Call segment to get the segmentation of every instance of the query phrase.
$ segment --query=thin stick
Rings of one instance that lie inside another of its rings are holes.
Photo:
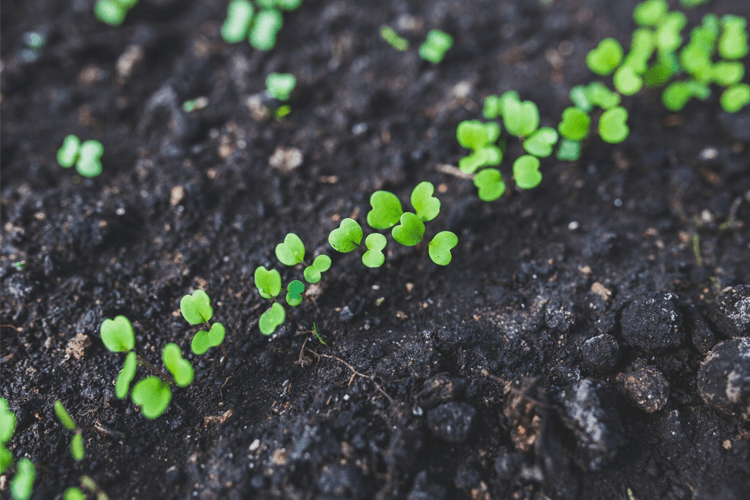
[[[18,333],[21,333],[22,331],[23,330],[12,325],[4,324],[2,325],[0,325],[0,327],[4,327],[13,329],[14,330]]]
[[[466,180],[471,180],[475,177],[470,174],[466,174],[456,167],[451,165],[445,164],[439,164],[436,166],[436,170],[442,173],[450,175]]]
[[[368,376],[363,374],[357,370],[350,364],[338,357],[331,355],[324,354],[320,354],[308,348],[306,350],[315,356],[319,358],[326,358],[335,360],[343,364],[353,372],[352,378],[350,380],[350,384],[355,375],[371,381],[375,385],[376,389],[384,395],[389,401],[392,406],[396,406],[393,400],[375,380],[372,376]]]

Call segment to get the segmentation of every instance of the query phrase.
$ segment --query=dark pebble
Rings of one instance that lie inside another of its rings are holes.
[[[717,299],[713,309],[713,320],[717,327],[728,337],[746,337],[750,336],[750,285],[737,285],[739,286],[728,287],[722,290]]]
[[[497,474],[499,479],[506,481],[510,480],[517,475],[523,463],[523,454],[519,452],[515,452],[511,453],[504,453],[500,455],[495,459],[494,466],[495,471]]]
[[[647,353],[655,353],[678,347],[683,344],[686,337],[677,295],[667,292],[656,292],[637,299],[623,311],[621,323],[623,337],[628,344]]]
[[[695,308],[691,308],[683,310],[683,314],[686,330],[696,348],[701,354],[706,355],[713,348],[716,343],[716,337],[706,322]]]
[[[601,334],[585,341],[581,349],[584,365],[589,369],[596,372],[603,373],[609,372],[613,370],[620,358],[620,350],[617,340],[612,335],[606,334]]]
[[[545,323],[548,328],[561,332],[568,332],[575,321],[575,313],[564,305],[559,301],[551,301],[546,305],[545,312]]]
[[[647,413],[653,413],[663,408],[668,401],[669,395],[669,383],[661,372],[655,367],[646,365],[642,360],[637,360],[627,372],[618,374],[617,377],[618,388],[623,395],[632,403]]]
[[[354,315],[350,309],[349,306],[344,306],[339,314],[339,318],[341,322],[346,323],[347,323],[351,322],[354,317]]]
[[[458,378],[451,378],[445,374],[439,374],[425,381],[423,390],[417,394],[417,399],[422,410],[429,410],[441,403],[445,403],[455,399],[461,395],[465,386],[465,380]]]
[[[434,435],[450,443],[459,444],[467,440],[473,429],[476,412],[474,407],[466,403],[452,402],[448,402],[437,407],[429,411],[427,417],[427,425]]]
[[[746,418],[750,418],[750,338],[736,338],[719,343],[708,355],[701,366],[698,375],[698,389],[701,396],[707,404],[727,414],[739,413]]]

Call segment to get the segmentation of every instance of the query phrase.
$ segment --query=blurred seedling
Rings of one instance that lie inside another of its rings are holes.
[[[69,168],[75,165],[76,171],[82,176],[91,178],[100,175],[102,171],[101,159],[104,149],[101,143],[95,140],[88,140],[82,143],[77,136],[71,134],[65,138],[63,144],[57,153],[57,160],[60,165],[65,168]]]
[[[730,113],[736,113],[750,103],[750,85],[744,83],[740,83],[732,86],[723,93],[720,100],[721,105],[724,110]]]
[[[172,397],[172,392],[170,387],[173,383],[179,387],[187,387],[194,379],[194,370],[189,361],[183,359],[179,348],[176,344],[170,343],[165,346],[162,352],[162,359],[168,371],[172,375],[172,379],[164,372],[134,352],[135,338],[131,323],[126,317],[121,315],[111,319],[107,319],[101,324],[100,332],[102,340],[106,348],[112,352],[126,352],[127,354],[123,368],[117,378],[115,390],[118,399],[125,399],[130,389],[130,385],[135,376],[138,364],[143,365],[155,374],[139,381],[134,385],[131,396],[132,401],[141,408],[142,415],[149,419],[155,419],[162,415],[168,407]]]
[[[123,23],[128,12],[131,9],[137,4],[138,0],[97,0],[94,6],[94,12],[97,19],[102,22],[111,26],[119,26]]]
[[[317,337],[319,341],[322,345],[327,346],[327,344],[322,338],[318,330],[315,321],[313,324],[313,331],[316,337]]]
[[[284,102],[288,101],[292,92],[296,85],[296,79],[293,74],[285,73],[270,73],[266,79],[266,93],[270,98]],[[278,121],[291,112],[291,107],[287,104],[275,108],[274,112],[274,116]]]
[[[437,29],[432,29],[428,34],[426,39],[419,49],[419,56],[423,59],[435,64],[439,64],[444,59],[445,53],[453,46],[453,37],[444,31]]]
[[[409,44],[407,40],[399,36],[391,27],[387,26],[383,26],[380,31],[381,37],[393,47],[397,50],[402,52],[408,50]]]
[[[223,345],[225,334],[225,328],[222,324],[217,322],[210,324],[209,322],[213,315],[213,309],[210,304],[210,299],[204,290],[197,290],[191,295],[184,295],[180,302],[180,310],[185,320],[192,325],[197,325],[201,324],[206,326],[207,330],[200,330],[194,336],[191,343],[191,349],[194,354],[199,355],[203,354],[213,347],[221,347],[224,357],[227,357],[227,352]]]
[[[63,500],[85,500],[87,497],[83,490],[84,489],[90,492],[96,500],[109,500],[109,497],[90,476],[85,475],[81,477],[81,488],[73,487],[66,489],[63,495]]]
[[[193,111],[197,111],[203,109],[208,106],[210,100],[206,97],[199,97],[192,100],[188,100],[183,103],[183,110],[187,113],[192,113]]]
[[[498,146],[494,144],[498,139],[500,135],[500,128],[499,124],[493,122],[489,123],[484,123],[477,120],[462,121],[458,126],[456,136],[459,143],[462,147],[472,150],[472,154],[466,156],[459,161],[459,167],[461,171],[467,174],[471,174],[475,172],[480,168],[486,166],[496,166],[501,163],[503,155],[501,150]]]
[[[221,27],[221,36],[228,43],[238,43],[247,38],[251,46],[259,50],[266,51],[273,49],[276,44],[277,35],[283,24],[281,10],[288,11],[297,9],[301,4],[301,0],[257,0],[257,4],[261,8],[257,13],[249,0],[232,0],[227,9],[227,17]]]
[[[7,449],[6,444],[12,439],[15,429],[17,421],[16,416],[10,409],[6,399],[0,397],[0,475],[3,475],[14,467],[14,462],[12,453]],[[15,475],[10,484],[11,497],[15,500],[28,500],[33,492],[33,486],[36,475],[36,469],[33,463],[27,458],[21,458],[15,465]]]
[[[70,448],[71,454],[76,461],[82,461],[85,455],[81,429],[76,424],[66,409],[61,401],[57,400],[54,404],[54,410],[57,417],[61,424],[68,430],[74,433],[72,440],[71,438]]]

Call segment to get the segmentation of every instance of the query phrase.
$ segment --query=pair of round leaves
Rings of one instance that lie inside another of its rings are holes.
[[[400,222],[404,213],[400,201],[396,195],[387,191],[377,191],[370,196],[371,209],[367,215],[367,222],[373,229],[382,230],[391,228]],[[432,183],[425,181],[418,184],[411,193],[410,201],[416,212],[416,216],[423,222],[431,221],[439,215],[441,204],[439,200],[433,196],[434,188]],[[361,234],[359,240],[349,251],[354,250],[361,240]]]
[[[536,187],[541,183],[542,175],[539,170],[540,166],[540,162],[538,158],[530,155],[524,155],[515,160],[513,167],[514,178],[517,186],[522,189],[531,189]]]
[[[642,26],[658,26],[662,19],[667,13],[670,10],[666,0],[645,0],[636,6],[633,12],[633,18],[636,23]]]
[[[65,138],[63,144],[57,153],[57,160],[60,165],[65,168],[69,168],[75,165],[76,171],[82,176],[90,178],[100,175],[102,171],[101,158],[104,151],[103,145],[99,141],[93,140],[89,140],[82,143],[77,136],[71,134]]]
[[[481,171],[474,176],[473,183],[478,189],[478,196],[482,201],[489,202],[499,199],[504,193],[506,189],[506,186],[502,179],[499,169],[489,168]]]
[[[551,155],[554,147],[559,137],[557,131],[549,127],[542,127],[536,131],[524,141],[523,146],[528,153],[538,157],[547,157]]]
[[[198,331],[193,338],[191,344],[191,349],[194,354],[201,355],[208,351],[209,348],[213,347],[217,347],[222,344],[225,337],[225,327],[220,323],[214,323],[208,331],[202,330]]]
[[[276,270],[268,270],[263,266],[259,266],[256,270],[254,276],[256,286],[261,296],[266,299],[273,299],[279,295],[282,289],[280,273]],[[296,306],[300,304],[302,300],[301,294],[304,292],[304,284],[297,280],[293,280],[289,285],[287,289],[287,303],[291,306]],[[278,312],[271,316],[278,318]]]
[[[495,166],[500,165],[503,157],[503,154],[500,148],[494,145],[488,145],[475,151],[471,154],[460,159],[459,164],[459,169],[466,174],[471,174],[475,172],[480,168],[487,166]]]
[[[72,418],[60,400],[54,402],[54,410],[58,419],[67,430],[75,432],[70,445],[71,453],[75,460],[79,461],[83,460],[85,454],[82,435]]]
[[[118,26],[123,23],[128,11],[136,4],[138,0],[97,0],[97,1],[94,7],[94,12],[97,19],[111,26]]]
[[[540,118],[537,105],[531,101],[524,101],[522,102],[517,99],[510,98],[505,101],[503,105],[503,122],[507,131],[511,135],[522,138],[530,136],[538,127]]]
[[[710,88],[706,85],[693,80],[689,81],[679,81],[670,83],[665,89],[662,94],[662,102],[665,107],[671,111],[676,112],[681,111],[691,98],[695,97],[705,101],[710,95]]]
[[[604,84],[598,81],[595,81],[585,86],[581,85],[575,86],[570,91],[570,98],[574,105],[587,113],[597,106],[604,110],[617,106],[621,102],[621,97],[617,93],[612,91]]]
[[[280,304],[276,302],[272,304],[271,308],[262,314],[259,320],[259,327],[263,335],[271,335],[279,325],[283,324],[285,320],[285,312],[284,307]]]
[[[719,39],[718,50],[722,58],[730,60],[737,60],[746,56],[749,50],[748,43],[748,34],[746,30],[747,23],[745,19],[739,16],[727,15],[722,18],[723,31]]]
[[[296,78],[291,73],[275,73],[275,72],[268,75],[266,79],[266,91],[269,97],[282,101],[288,101],[291,93],[296,85]]]
[[[131,324],[127,317],[120,315],[112,319],[105,319],[100,328],[100,334],[105,347],[112,352],[128,352],[133,350],[135,341],[133,329]]]
[[[435,64],[441,63],[446,53],[453,45],[453,39],[451,35],[439,29],[432,29],[428,34],[426,39],[419,49],[419,54],[421,58]]]
[[[133,388],[131,396],[133,402],[140,407],[143,416],[149,419],[155,419],[162,415],[171,402],[172,394],[168,383],[157,376],[150,376],[137,382]],[[175,343],[170,343],[165,346],[162,354],[162,358],[165,365],[174,378],[176,385],[184,387],[190,384],[194,377],[194,370],[190,362],[182,357],[179,347]]]
[[[227,18],[221,27],[221,36],[228,43],[238,43],[247,37],[251,45],[258,50],[270,50],[275,46],[277,34],[283,24],[283,16],[275,9],[276,5],[262,9],[256,16],[252,4],[247,0],[231,0],[227,10]]]
[[[629,134],[629,128],[627,124],[628,114],[624,108],[620,107],[615,107],[604,112],[599,119],[599,134],[603,141],[613,144],[623,142]]]
[[[18,461],[16,474],[10,484],[11,497],[15,500],[28,500],[31,496],[36,476],[36,470],[34,464],[27,458],[23,458]]]
[[[502,117],[504,103],[510,100],[519,101],[519,96],[517,91],[512,90],[510,91],[506,91],[502,96],[490,95],[485,99],[482,114],[485,119],[490,120]]]
[[[499,124],[494,122],[488,123],[484,123],[478,120],[467,120],[461,122],[457,128],[456,136],[459,143],[462,147],[476,151],[480,150],[490,144],[494,143],[499,138],[500,132],[500,128]]]
[[[588,52],[586,59],[586,63],[590,70],[594,73],[601,76],[606,76],[612,74],[624,57],[624,53],[622,47],[618,41],[612,38],[605,38],[599,43],[597,47]]]
[[[305,252],[305,247],[301,239],[295,233],[288,233],[285,237],[284,242],[277,245],[275,249],[275,255],[281,263],[287,266],[293,266],[304,262]],[[318,283],[321,279],[321,274],[331,268],[331,259],[326,255],[319,255],[310,266],[306,267],[303,273],[306,281],[311,284]]]
[[[348,253],[359,247],[364,236],[361,226],[354,219],[347,218],[342,221],[339,228],[333,230],[329,236],[329,244],[337,251],[344,253]],[[373,268],[382,266],[385,260],[385,256],[383,250],[387,243],[385,236],[379,233],[375,233],[368,235],[365,241],[365,245],[367,249],[363,255],[362,260],[363,264],[368,267]],[[397,206],[400,211],[400,203],[396,197]],[[385,212],[380,212],[379,217],[383,216]],[[374,217],[371,222],[375,223]]]

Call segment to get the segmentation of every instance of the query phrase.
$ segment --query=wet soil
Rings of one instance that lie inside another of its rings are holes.
[[[715,343],[750,334],[742,325],[750,306],[742,288],[724,294],[739,331],[725,328],[715,306],[722,288],[750,283],[750,149],[750,110],[731,117],[719,111],[718,94],[675,115],[665,112],[653,90],[626,99],[632,135],[617,147],[592,141],[576,164],[544,159],[542,186],[529,192],[514,190],[494,204],[480,203],[470,182],[443,172],[463,155],[454,134],[460,120],[479,118],[484,96],[513,89],[539,105],[543,125],[556,126],[571,86],[591,81],[584,54],[607,35],[628,43],[634,1],[556,0],[547,7],[533,1],[306,2],[286,16],[276,49],[268,53],[220,41],[225,1],[141,0],[118,29],[95,21],[89,1],[2,2],[2,247],[0,253],[0,392],[19,417],[11,452],[34,459],[39,471],[33,499],[55,498],[87,473],[113,498],[456,499],[522,498],[591,499],[741,499],[750,483],[750,430],[741,405],[750,398],[741,388],[716,403],[705,391],[721,393],[730,366],[748,367],[742,342],[734,340],[713,356]],[[217,349],[195,358],[196,382],[176,392],[167,414],[149,422],[131,402],[116,399],[113,384],[123,359],[105,350],[98,333],[103,319],[125,314],[135,325],[137,352],[157,364],[164,344],[177,341],[186,353],[194,331],[178,313],[180,297],[198,288],[206,290],[227,333],[225,359]],[[333,254],[326,237],[345,216],[364,222],[370,193],[384,187],[406,200],[413,186],[425,179],[436,184],[444,211],[428,228],[428,236],[449,228],[460,237],[450,267],[432,264],[425,249],[390,246],[385,267],[366,269],[355,254]],[[269,304],[258,296],[252,276],[257,265],[275,266],[286,281],[301,278],[301,269],[281,268],[272,251],[288,231],[300,235],[311,255],[332,255],[333,267],[272,338],[261,335],[256,321]],[[103,175],[83,180],[56,165],[55,152],[69,133],[104,143]],[[265,76],[274,70],[295,73],[291,115],[280,121],[261,117]],[[87,459],[77,464],[67,451],[69,435],[56,421],[51,405],[60,398],[83,430]],[[433,27],[453,34],[456,43],[437,67],[419,59],[415,49]],[[740,0],[717,0],[690,13],[691,24],[709,11],[750,16],[750,5]],[[277,148],[300,150],[304,161],[290,172],[270,165]],[[381,25],[391,25],[412,43],[409,52],[396,52],[378,36]],[[23,41],[27,31],[43,32],[46,46],[32,53]],[[185,114],[182,102],[204,96],[208,107]],[[700,372],[707,355],[725,364]],[[518,143],[510,140],[507,158],[521,154]],[[6,478],[0,481],[0,498],[9,498]],[[311,334],[314,322],[328,346]],[[509,160],[500,169],[510,178]]]

